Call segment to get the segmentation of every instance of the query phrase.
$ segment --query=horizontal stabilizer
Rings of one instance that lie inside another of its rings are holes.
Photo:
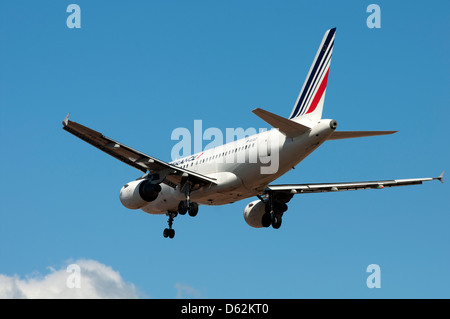
[[[445,172],[446,171],[443,171],[440,176],[435,179],[439,180],[442,184],[443,182],[443,176]]]
[[[395,133],[399,131],[334,131],[328,138],[327,140],[334,140],[343,139],[356,138],[374,136],[387,135]]]
[[[302,134],[311,130],[311,128],[307,126],[301,124],[267,111],[260,108],[258,108],[251,111],[255,114],[273,127],[279,129],[279,131],[288,137],[298,136]]]

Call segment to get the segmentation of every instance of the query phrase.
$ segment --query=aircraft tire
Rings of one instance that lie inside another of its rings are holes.
[[[281,227],[282,221],[282,216],[279,214],[274,214],[272,221],[272,227],[275,229],[279,229]]]
[[[193,202],[191,202],[190,204],[189,202],[188,212],[191,217],[195,217],[197,215],[198,211],[199,208],[197,203]]]
[[[266,213],[263,214],[261,222],[262,226],[266,228],[270,226],[271,224],[271,214],[266,212]]]
[[[181,215],[185,215],[188,210],[188,208],[186,202],[187,201],[180,201],[179,205],[178,206],[178,213]]]

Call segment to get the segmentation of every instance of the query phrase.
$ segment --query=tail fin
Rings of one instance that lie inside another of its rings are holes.
[[[318,51],[312,64],[308,74],[298,97],[289,119],[294,120],[299,117],[305,117],[315,121],[321,119],[326,89],[329,70],[330,66],[333,47],[335,36],[336,28],[327,30],[323,38]]]

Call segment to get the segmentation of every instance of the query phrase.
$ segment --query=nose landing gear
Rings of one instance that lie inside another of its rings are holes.
[[[167,212],[167,216],[169,216],[168,222],[169,228],[165,228],[163,232],[163,236],[166,238],[174,238],[175,234],[175,230],[172,228],[174,219],[178,214],[178,213],[181,215],[185,215],[187,211],[189,215],[189,216],[194,217],[197,215],[199,207],[198,203],[194,202],[180,201],[177,212],[169,211]]]
[[[178,213],[169,211],[167,214],[169,217],[168,223],[169,227],[170,228],[165,228],[163,232],[163,235],[166,239],[167,237],[171,238],[174,238],[175,234],[175,230],[172,228],[174,217],[176,217]]]

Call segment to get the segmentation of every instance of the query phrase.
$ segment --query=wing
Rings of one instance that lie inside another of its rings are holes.
[[[387,187],[392,187],[414,185],[421,184],[426,181],[438,180],[443,182],[443,172],[439,177],[427,178],[402,179],[394,180],[382,180],[378,181],[356,182],[332,183],[302,184],[271,185],[269,185],[266,190],[267,193],[282,193],[289,194],[312,193],[332,192],[339,191],[357,190],[366,189],[381,189]]]
[[[216,180],[212,178],[175,166],[133,149],[107,137],[96,131],[68,119],[69,115],[63,120],[63,129],[110,155],[123,162],[145,173],[148,172],[152,173],[163,172],[166,174],[165,183],[173,183],[177,185],[181,185],[183,179],[187,179],[194,184],[196,184],[200,187],[205,185],[216,184]]]

